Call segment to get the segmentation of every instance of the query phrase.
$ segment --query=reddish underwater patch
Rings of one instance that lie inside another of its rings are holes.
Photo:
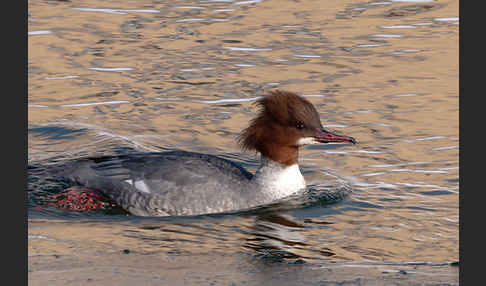
[[[82,187],[75,186],[70,188],[66,189],[60,193],[55,195],[48,201],[48,205],[54,207],[65,210],[82,212],[94,210],[101,210],[105,209],[111,205],[109,199],[102,195],[99,191]]]

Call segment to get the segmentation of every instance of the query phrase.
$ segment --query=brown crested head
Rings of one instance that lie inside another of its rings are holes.
[[[299,139],[302,138],[302,131],[307,128],[314,130],[322,128],[319,116],[314,106],[307,100],[301,96],[291,92],[276,90],[268,93],[254,103],[260,108],[257,116],[251,121],[249,126],[242,131],[238,141],[244,150],[254,150],[259,152],[263,155],[281,163],[296,163],[298,156]]]
[[[338,142],[346,142],[357,143],[353,138],[344,136],[337,135],[326,130],[322,126],[319,115],[313,104],[303,97],[291,92],[276,90],[268,93],[254,103],[260,108],[257,116],[251,121],[249,126],[243,130],[238,139],[238,141],[244,150],[254,150],[259,152],[264,156],[282,164],[291,165],[297,163],[298,159],[298,147],[308,144]]]

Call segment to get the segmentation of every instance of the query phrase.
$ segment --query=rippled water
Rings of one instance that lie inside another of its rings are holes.
[[[292,263],[347,262],[411,262],[444,263],[458,260],[458,152],[458,1],[216,1],[28,1],[28,157],[30,169],[28,196],[29,232],[29,255],[42,255],[47,249],[36,247],[43,239],[80,241],[87,239],[87,235],[69,236],[90,231],[89,239],[111,249],[125,247],[137,251],[181,256],[245,254],[260,259]],[[44,167],[84,156],[179,149],[216,154],[238,162],[253,172],[258,165],[258,157],[238,149],[234,139],[256,112],[251,103],[265,91],[276,88],[294,91],[307,97],[318,108],[324,126],[359,139],[360,145],[310,146],[301,151],[301,168],[308,184],[319,191],[290,201],[245,212],[186,218],[141,218],[117,213],[77,213],[38,207],[39,200],[46,192],[57,193],[62,185],[43,173]],[[350,195],[334,197],[337,187],[345,185],[352,189]],[[59,244],[54,251],[70,253]]]

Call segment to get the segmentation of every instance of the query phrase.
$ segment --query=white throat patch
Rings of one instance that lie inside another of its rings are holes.
[[[271,201],[286,197],[306,187],[305,181],[300,171],[298,164],[296,164],[289,166],[282,164],[276,162],[262,156],[260,167],[255,174],[252,180],[262,187],[262,191],[269,199]]]

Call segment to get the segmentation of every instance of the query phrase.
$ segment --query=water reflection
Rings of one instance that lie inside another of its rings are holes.
[[[251,234],[254,236],[246,239],[245,247],[254,250],[257,254],[256,256],[264,260],[279,261],[302,258],[298,253],[298,249],[306,246],[305,237],[299,232],[304,226],[289,216],[286,216],[282,214],[273,214],[262,215],[257,217]]]

